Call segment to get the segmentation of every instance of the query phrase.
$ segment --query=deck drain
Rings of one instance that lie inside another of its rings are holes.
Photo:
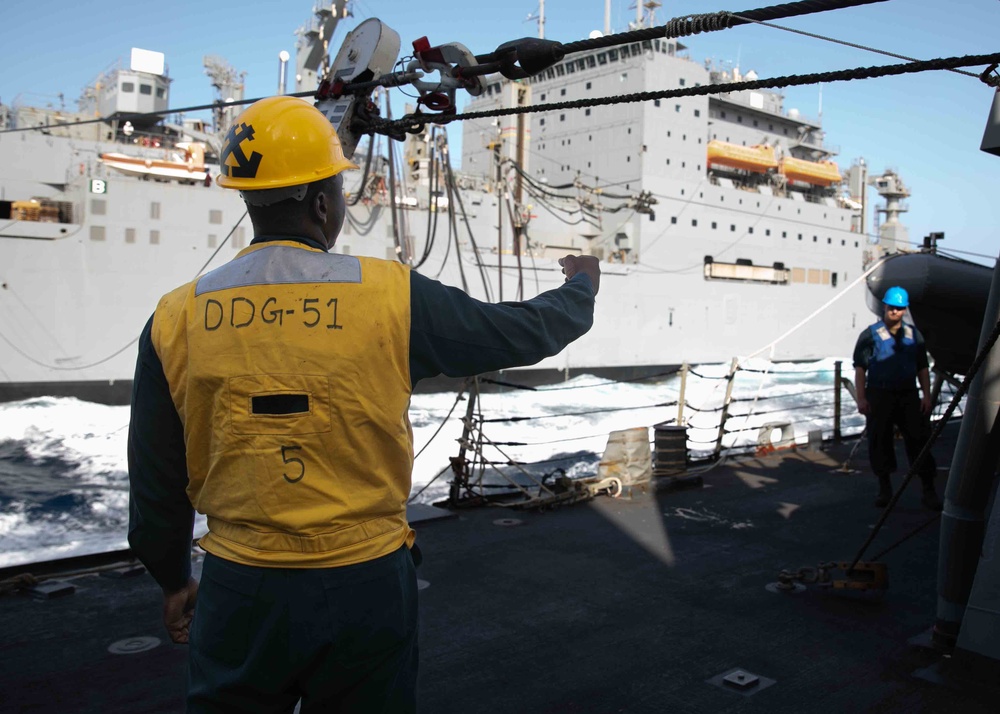
[[[519,519],[515,518],[501,518],[493,521],[493,524],[499,526],[510,527],[519,525],[523,522]]]
[[[139,636],[120,640],[113,643],[108,647],[108,651],[113,654],[119,654],[126,655],[139,653],[153,649],[160,645],[160,639],[152,636]]]
[[[734,668],[706,681],[706,683],[747,696],[754,694],[776,683],[775,680],[756,675],[741,668]]]

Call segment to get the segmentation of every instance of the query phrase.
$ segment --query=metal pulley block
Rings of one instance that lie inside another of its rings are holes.
[[[438,82],[420,79],[411,83],[420,93],[419,103],[431,110],[443,113],[453,113],[456,109],[454,92],[458,89],[464,89],[474,96],[479,96],[486,89],[486,82],[474,69],[478,64],[475,56],[461,43],[448,43],[432,47],[425,36],[413,42],[415,59],[406,66],[406,72],[414,72],[419,69],[428,74],[438,71],[440,78]]]
[[[351,159],[363,131],[356,130],[353,120],[358,110],[364,111],[375,85],[372,81],[391,71],[397,60],[400,48],[400,38],[396,32],[374,17],[361,23],[347,35],[333,64],[321,83],[317,93],[316,107],[326,116],[338,133],[345,157]],[[364,90],[347,93],[342,92],[346,84],[373,83]]]

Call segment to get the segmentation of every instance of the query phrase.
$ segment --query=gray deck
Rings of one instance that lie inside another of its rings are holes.
[[[493,508],[470,510],[416,525],[424,559],[418,576],[429,584],[421,593],[421,712],[450,712],[996,712],[1000,694],[971,683],[956,689],[929,682],[913,673],[942,661],[936,653],[907,643],[928,630],[934,621],[938,531],[935,523],[888,554],[890,589],[883,599],[849,598],[813,589],[790,596],[765,590],[781,570],[852,558],[880,513],[871,505],[874,489],[862,445],[852,463],[861,472],[846,474],[838,470],[853,442],[819,451],[729,461],[704,474],[705,488],[626,500],[606,498],[540,513]],[[122,579],[91,575],[75,578],[76,594],[41,602],[23,595],[0,596],[0,711],[175,712],[183,709],[185,649],[168,643],[159,620],[159,591],[148,575]],[[919,486],[913,483],[869,553],[873,555],[933,516],[919,505]],[[763,678],[748,694],[714,685],[709,681],[738,668]],[[128,656],[109,653],[112,642],[146,636],[160,638],[160,646]],[[949,428],[935,450],[940,464],[948,464],[957,429]],[[517,525],[496,525],[499,519],[520,519]]]

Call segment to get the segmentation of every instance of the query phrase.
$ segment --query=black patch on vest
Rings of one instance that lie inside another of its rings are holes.
[[[278,394],[274,395],[255,396],[251,397],[251,408],[253,414],[274,415],[283,415],[309,412],[309,398],[307,394]]]

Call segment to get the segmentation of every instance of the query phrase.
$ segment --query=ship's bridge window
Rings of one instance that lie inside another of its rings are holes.
[[[587,65],[590,69],[596,66],[596,61],[595,57],[591,55],[586,58]]]
[[[152,86],[147,84],[140,84],[140,94],[145,95],[152,95]]]
[[[564,76],[565,72],[563,65],[560,64],[555,66],[556,75],[559,76]]]
[[[156,90],[156,97],[161,99],[165,97],[165,90],[162,88],[158,87]]]
[[[614,49],[608,50],[608,57],[609,61],[618,61],[618,50]]]
[[[135,86],[133,82],[123,82],[121,86],[121,91],[124,93],[133,93],[135,90]]]
[[[567,74],[576,72],[576,66],[574,62],[570,62],[565,64],[565,70]]]
[[[607,53],[598,53],[597,58],[598,64],[603,65],[607,64],[608,60]]]

